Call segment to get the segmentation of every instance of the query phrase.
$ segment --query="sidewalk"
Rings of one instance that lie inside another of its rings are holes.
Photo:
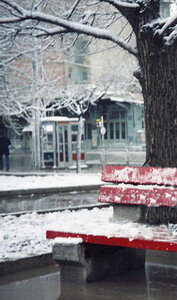
[[[82,170],[83,173],[88,172],[92,172],[101,171],[103,165],[108,164],[128,165],[133,166],[131,165],[142,166],[146,159],[146,152],[138,147],[131,147],[128,152],[125,148],[122,150],[118,148],[108,149],[105,152],[103,149],[93,150],[86,151],[85,159],[85,163],[87,166],[87,168]],[[10,167],[11,171],[24,172],[30,172],[30,173],[34,171],[32,167],[32,158],[31,153],[26,151],[21,150],[19,151],[14,151],[10,153]],[[42,172],[64,172],[60,169],[46,169],[39,171]],[[68,170],[67,168],[67,172],[75,172],[75,170]]]
[[[67,191],[80,190],[98,189],[102,183],[101,180],[101,173],[84,173],[78,174],[70,172],[66,170],[62,172],[54,172],[38,171],[28,172],[0,172],[0,196],[20,195],[36,193],[54,193]]]
[[[52,241],[46,240],[45,233],[51,223],[68,215],[68,211],[63,210],[56,212],[50,212],[43,214],[32,212],[17,216],[15,215],[0,216],[0,270],[1,276],[7,274],[24,270],[24,268],[30,269],[39,264],[40,266],[47,265],[52,263],[51,255]],[[1,196],[18,195],[37,193],[49,193],[65,191],[71,191],[91,189],[90,190],[98,189],[102,183],[101,180],[101,172],[97,173],[85,173],[78,174],[64,170],[55,170],[54,172],[43,170],[27,172],[13,170],[9,172],[0,172],[0,196],[3,200]]]

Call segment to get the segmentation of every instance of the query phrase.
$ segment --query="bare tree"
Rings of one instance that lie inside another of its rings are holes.
[[[87,1],[83,0],[69,1],[60,1],[60,7],[57,6],[58,1],[29,1],[22,6],[22,1],[1,0],[1,13],[0,24],[5,27],[5,31],[4,39],[9,33],[18,34],[18,32],[29,33],[36,37],[61,36],[65,37],[72,33],[84,34],[93,38],[102,39],[119,46],[126,51],[137,58],[139,65],[139,70],[134,73],[141,85],[144,98],[146,135],[147,155],[147,161],[149,165],[158,166],[168,166],[172,167],[176,166],[177,124],[176,120],[177,76],[177,46],[176,48],[177,36],[176,28],[177,24],[177,14],[175,5],[175,13],[167,18],[160,18],[159,14],[160,10],[160,0],[109,0]],[[125,17],[132,28],[136,41],[136,47],[132,46],[128,39],[124,40],[116,33],[111,32],[111,26],[120,15],[120,13]]]
[[[50,54],[50,44],[46,42],[37,41],[35,37],[23,36],[19,36],[12,42],[12,38],[11,36],[6,44],[5,40],[2,44],[4,46],[1,48],[0,53],[2,58],[1,63],[1,96],[0,94],[1,99],[0,106],[1,116],[8,120],[11,126],[19,135],[22,129],[14,121],[14,117],[20,118],[21,117],[29,123],[33,124],[33,132],[32,136],[33,140],[33,146],[32,150],[33,164],[36,168],[40,168],[40,135],[39,137],[40,118],[45,116],[46,112],[45,108],[50,100],[49,96],[51,91],[61,84],[61,76],[62,56],[60,50],[54,58]],[[52,47],[52,53],[55,53],[55,48]],[[55,47],[59,46],[55,44]]]
[[[41,163],[40,144],[40,119],[61,109],[66,108],[75,115],[79,117],[79,122],[77,140],[77,172],[81,173],[81,138],[83,130],[83,115],[87,110],[90,103],[94,103],[98,98],[102,97],[110,83],[104,84],[103,88],[100,81],[98,85],[64,85],[63,72],[60,67],[63,65],[63,50],[56,51],[58,44],[52,42],[52,49],[50,53],[50,43],[41,43],[33,35],[31,40],[29,36],[25,39],[18,39],[17,45],[10,48],[5,60],[2,62],[2,66],[4,74],[2,82],[1,97],[1,114],[8,119],[15,116],[24,118],[28,123],[32,125],[32,158],[34,168],[40,168]],[[64,50],[69,49],[66,43]],[[17,125],[14,130],[18,130]],[[75,55],[71,52],[70,56]]]
[[[88,109],[90,105],[94,105],[98,99],[101,99],[106,93],[111,83],[107,82],[107,85],[102,85],[100,80],[98,84],[92,85],[75,85],[69,86],[71,85],[61,87],[56,93],[55,91],[55,97],[51,97],[51,103],[49,106],[48,110],[51,110],[53,112],[59,111],[65,108],[72,114],[73,114],[79,118],[78,130],[77,135],[77,162],[76,160],[77,168],[76,167],[77,173],[81,173],[81,143],[84,127],[83,116]]]

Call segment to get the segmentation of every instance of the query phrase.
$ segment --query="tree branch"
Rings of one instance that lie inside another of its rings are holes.
[[[79,4],[80,0],[76,0],[72,8],[71,9],[71,10],[67,18],[68,19],[71,17],[77,6]]]
[[[85,34],[93,37],[110,41],[115,43],[125,50],[132,54],[132,55],[137,56],[138,53],[136,49],[123,40],[119,39],[116,35],[111,34],[108,30],[102,29],[76,22],[66,20],[59,17],[56,17],[52,15],[36,11],[26,10],[22,8],[18,5],[14,5],[13,2],[8,1],[6,0],[2,0],[3,2],[17,10],[19,12],[23,15],[16,18],[12,17],[6,18],[0,18],[0,24],[7,23],[11,23],[22,22],[22,23],[27,20],[34,20],[48,24],[56,25],[58,27],[48,29],[44,27],[44,33],[37,33],[36,36],[49,35],[56,35],[61,33],[61,27],[66,29],[68,33],[72,33],[73,32]]]
[[[111,4],[115,7],[119,9],[120,8],[127,8],[136,9],[140,8],[139,4],[135,3],[125,2],[117,0],[100,0],[100,2],[105,2]]]
[[[22,9],[24,8],[22,7],[13,1],[3,0],[1,0],[1,3],[3,3],[10,7],[11,8],[12,8],[22,16],[24,14],[25,10],[26,9]]]
[[[121,47],[125,50],[134,55],[137,56],[137,50],[124,41],[118,38],[114,35],[109,32],[108,30],[96,28],[89,25],[87,25],[71,21],[69,21],[62,19],[58,17],[54,17],[47,14],[40,13],[36,12],[30,12],[32,13],[26,15],[26,18],[34,20],[42,21],[48,23],[55,24],[67,29],[68,32],[73,32],[85,34],[93,37],[102,39],[110,41],[115,43]],[[55,27],[57,28],[48,29],[48,31],[45,27],[45,32],[48,32],[49,35],[54,35],[58,34],[61,30],[61,28],[59,27]]]
[[[156,30],[156,31],[155,33],[160,35],[164,35],[164,33],[170,28],[168,27],[172,27],[177,24],[177,13],[175,14],[167,19],[166,19],[165,23],[162,27],[161,29]]]

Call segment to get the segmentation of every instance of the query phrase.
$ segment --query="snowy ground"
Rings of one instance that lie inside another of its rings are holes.
[[[86,210],[69,212],[69,211],[60,212],[43,214],[39,214],[35,213],[22,215],[20,217],[12,216],[0,217],[0,261],[14,260],[25,257],[29,257],[35,255],[51,252],[52,241],[46,239],[46,230],[53,228],[59,228],[64,229],[66,224],[66,229],[73,228],[77,231],[79,224],[87,220],[87,224],[91,221],[96,217],[100,216],[102,221],[106,221],[112,213],[110,209],[102,211],[98,209],[90,211]]]
[[[19,217],[12,216],[0,217],[0,261],[19,259],[20,258],[50,252],[51,250],[51,241],[45,239],[46,231],[52,225],[56,225],[56,220],[60,219],[65,225],[65,213],[38,215],[36,212],[31,214],[26,214]],[[10,176],[0,175],[0,191],[10,191],[22,189],[26,190],[29,189],[42,188],[44,189],[54,187],[59,187],[93,185],[101,183],[101,174],[80,174],[65,173],[61,174],[57,174],[42,176]]]
[[[143,224],[120,221],[121,222],[112,222],[111,220],[113,212],[112,207],[99,209],[98,207],[91,210],[85,209],[77,211],[71,211],[56,212],[44,214],[38,214],[34,212],[30,214],[21,215],[20,217],[12,216],[0,217],[0,261],[14,260],[35,255],[52,252],[52,241],[46,239],[46,230],[54,230],[77,233],[81,233],[97,235],[107,235],[107,237],[126,237],[132,240],[136,238],[142,237],[146,239],[153,239],[159,231],[156,231],[156,227]],[[177,225],[173,225],[169,226],[161,225],[162,239],[169,238],[177,243]]]
[[[0,192],[3,191],[9,191],[22,189],[27,190],[25,189],[48,188],[55,188],[71,186],[95,185],[101,183],[101,173],[95,174],[82,174],[65,173],[61,174],[57,174],[42,176],[9,176],[1,175],[0,178]]]
[[[142,224],[126,222],[121,221],[116,223],[111,221],[113,213],[112,207],[107,208],[95,208],[91,210],[67,211],[42,214],[38,214],[35,212],[26,214],[19,217],[8,215],[4,217],[0,216],[0,261],[16,260],[22,258],[51,252],[52,248],[52,241],[46,239],[46,230],[70,231],[96,235],[106,235],[109,237],[114,236],[119,237],[123,236],[132,239],[143,236],[143,238],[152,239],[156,233],[155,230],[155,226],[147,226],[146,224]],[[101,183],[101,174],[83,174],[79,175],[75,174],[66,174],[64,175],[51,175],[43,177],[31,176],[26,177],[8,176],[0,176],[0,190],[12,190],[42,187],[50,187],[69,186]],[[160,231],[164,232],[163,237],[166,240],[166,232],[170,237],[177,244],[177,225],[170,225],[167,227],[162,224]]]

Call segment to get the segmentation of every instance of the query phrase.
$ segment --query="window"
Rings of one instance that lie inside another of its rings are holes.
[[[78,125],[73,125],[71,126],[72,136],[72,152],[76,152],[77,146],[77,137]]]
[[[108,129],[107,123],[104,122],[104,126],[106,130],[106,132],[104,136],[104,139],[108,140],[107,139],[107,135],[108,137],[107,133],[107,129]]]
[[[117,122],[115,123],[116,129],[116,139],[120,139],[120,126],[119,122]]]
[[[68,148],[68,133],[67,126],[64,126],[64,130],[65,142],[65,159],[67,163],[69,161]]]
[[[92,139],[92,125],[89,123],[88,122],[86,129],[87,127],[86,135],[87,140],[88,139]]]
[[[126,138],[126,120],[127,114],[126,110],[120,109],[122,110],[116,110],[108,112],[108,114],[110,122],[108,121],[104,122],[104,125],[106,129],[105,139],[108,139],[112,141],[115,140],[116,142],[127,139]]]
[[[86,81],[88,80],[88,73],[89,72],[85,71],[83,73],[83,80]]]
[[[89,79],[89,73],[90,72],[86,71],[78,70],[80,71],[76,71],[75,76],[75,80],[77,84],[83,84],[84,81],[88,81]]]
[[[72,131],[77,131],[78,129],[78,125],[72,125]]]
[[[125,139],[126,135],[126,129],[125,131],[126,125],[125,127],[125,122],[123,122],[121,123],[122,135],[122,139]]]
[[[75,135],[72,134],[72,142],[76,142],[77,140],[77,135],[73,134]]]
[[[83,55],[79,56],[79,55],[75,57],[75,62],[81,64],[85,63],[84,62],[84,56]]]
[[[68,78],[70,78],[71,80],[72,76],[72,69],[71,66],[68,70]]]
[[[126,116],[126,111],[121,111],[121,120],[125,120]]]
[[[64,126],[64,130],[65,138],[65,143],[68,143],[68,133],[67,128],[68,127]]]
[[[112,111],[109,113],[109,117],[112,121],[113,120],[119,119],[119,111]]]
[[[83,75],[82,71],[77,71],[75,74],[75,78],[76,84],[82,84],[83,82]]]
[[[111,122],[110,125],[110,139],[114,139],[114,123]]]

